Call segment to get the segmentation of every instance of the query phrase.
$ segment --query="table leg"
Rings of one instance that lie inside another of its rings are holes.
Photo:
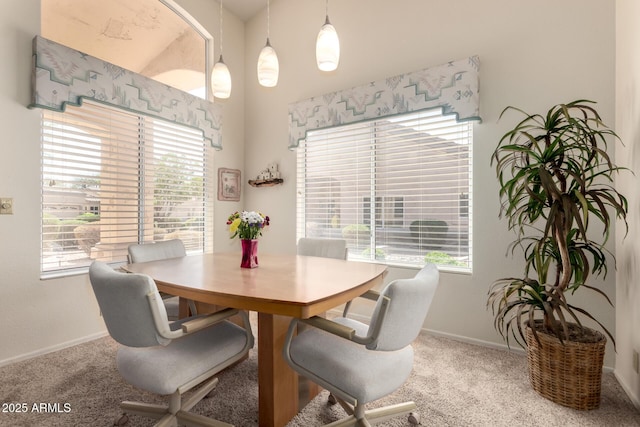
[[[291,321],[290,317],[262,313],[258,313],[258,365],[259,387],[259,427],[283,427],[298,413],[298,376],[287,364],[282,355],[282,351],[288,326]]]

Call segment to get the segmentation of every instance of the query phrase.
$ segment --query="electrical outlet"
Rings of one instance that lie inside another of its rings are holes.
[[[13,214],[13,199],[11,198],[0,198],[0,214]]]
[[[633,350],[633,354],[632,361],[633,369],[636,373],[640,373],[640,356],[638,352],[639,351]]]

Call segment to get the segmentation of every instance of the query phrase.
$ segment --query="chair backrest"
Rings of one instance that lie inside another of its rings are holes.
[[[155,296],[154,302],[160,315],[160,321],[168,324],[166,311],[154,282],[149,276],[141,274],[131,274],[116,271],[104,262],[94,261],[91,266],[89,272],[90,281],[110,335],[118,342],[129,347],[145,347],[168,344],[170,341],[158,335],[148,297],[149,293]]]
[[[347,254],[346,241],[342,239],[330,239],[308,238],[301,238],[298,242],[297,253],[300,255],[322,257],[340,259],[347,259]]]
[[[405,347],[413,342],[419,334],[425,320],[439,281],[439,273],[435,264],[427,264],[413,279],[398,279],[391,282],[383,289],[373,312],[369,329],[369,336],[373,336],[375,330],[379,327],[378,339],[366,346],[370,349],[377,350],[394,351]],[[383,296],[389,299],[385,315],[381,316],[382,307],[385,302]]]
[[[133,244],[128,247],[129,262],[133,263],[146,262],[164,259],[181,257],[186,256],[186,251],[183,242],[179,239],[171,239],[173,240],[158,241],[153,243],[137,244]]]

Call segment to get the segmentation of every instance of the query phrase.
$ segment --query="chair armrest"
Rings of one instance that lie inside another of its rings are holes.
[[[166,318],[166,311],[163,315],[159,314],[164,310],[158,290],[148,292],[147,297],[157,332],[161,337],[171,340],[176,339],[203,329],[241,312],[237,309],[227,308],[217,312],[197,317],[192,319],[186,320],[179,325],[179,329],[172,330]],[[249,324],[248,317],[245,313],[243,320],[246,326]],[[246,329],[250,330],[250,326]]]
[[[379,298],[380,294],[377,290],[371,289],[369,290],[368,290],[363,294],[359,296],[359,298],[363,298],[375,301]],[[352,301],[348,301],[345,305],[343,312],[343,317],[347,317],[348,312],[350,308]]]
[[[322,317],[316,316],[306,319],[298,319],[299,322],[318,328],[333,334],[352,341],[355,335],[355,330],[346,326],[337,323]]]
[[[227,308],[220,311],[213,313],[197,317],[195,319],[184,322],[181,326],[182,332],[188,334],[196,332],[212,325],[220,322],[238,313],[238,309]]]
[[[380,292],[376,290],[372,289],[369,289],[371,290],[367,290],[364,294],[363,293],[360,297],[375,301],[377,301],[380,296]]]
[[[298,323],[303,323],[323,330],[332,334],[361,345],[366,345],[372,342],[372,337],[357,335],[355,330],[349,327],[315,315],[314,317],[306,319],[294,319]]]

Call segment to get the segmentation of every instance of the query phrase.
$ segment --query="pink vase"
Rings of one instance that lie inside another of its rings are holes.
[[[258,239],[248,240],[241,240],[242,249],[242,253],[241,268],[254,268],[258,267],[257,251],[258,249]]]

